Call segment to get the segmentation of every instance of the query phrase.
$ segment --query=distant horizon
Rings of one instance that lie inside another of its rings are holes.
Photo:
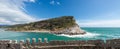
[[[32,22],[40,20],[48,19],[49,18],[53,18],[61,16],[74,16],[76,20],[76,22],[80,25],[78,26],[85,27],[120,27],[120,13],[119,15],[120,11],[120,0],[0,0],[0,25],[7,25],[20,24],[25,23]]]
[[[120,27],[112,26],[101,26],[103,27],[99,26],[82,26],[78,23],[76,22],[80,27],[81,28],[120,28]],[[18,25],[16,24],[0,24],[0,26],[5,26],[14,25]],[[18,23],[21,24],[27,24],[32,22],[26,22],[27,23]],[[33,22],[42,21],[42,20],[36,20],[38,21],[33,21]],[[54,18],[58,18],[63,16],[58,16],[60,17],[52,17]],[[52,18],[45,18],[47,19],[42,19],[45,20],[50,19]],[[89,24],[88,23],[88,25],[89,25]]]

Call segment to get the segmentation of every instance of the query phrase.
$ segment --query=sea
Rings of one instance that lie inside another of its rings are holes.
[[[85,30],[86,32],[86,34],[82,35],[71,35],[59,34],[59,35],[47,33],[42,32],[38,33],[40,32],[21,32],[7,31],[3,30],[5,29],[0,29],[0,40],[18,40],[18,41],[22,40],[26,40],[28,38],[33,39],[31,38],[36,38],[36,42],[38,38],[41,38],[43,42],[45,37],[46,39],[47,37],[48,41],[55,40],[62,40],[66,41],[75,40],[86,40],[84,41],[89,40],[102,40],[115,39],[119,39],[120,37],[120,28],[110,27],[82,27],[81,29]]]

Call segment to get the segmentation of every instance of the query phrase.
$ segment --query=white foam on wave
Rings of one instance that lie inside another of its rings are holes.
[[[73,38],[94,38],[92,37],[100,36],[100,34],[87,32],[86,34],[82,35],[81,34],[77,35],[70,35],[62,34],[56,36],[63,36]]]

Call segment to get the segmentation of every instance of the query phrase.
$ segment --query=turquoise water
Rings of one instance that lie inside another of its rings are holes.
[[[88,27],[86,28],[81,28],[86,31],[87,31],[87,34],[83,35],[71,35],[73,36],[67,35],[63,35],[65,34],[58,35],[46,33],[42,33],[44,32],[40,33],[34,32],[35,33],[30,32],[26,33],[27,32],[19,32],[5,31],[2,29],[0,29],[0,40],[8,40],[6,39],[15,40],[26,40],[26,38],[37,38],[35,39],[39,38],[43,38],[41,39],[48,38],[48,41],[53,40],[66,40],[64,41],[73,40],[93,40],[100,39],[104,40],[109,39],[113,39],[120,38],[120,28],[92,28]]]

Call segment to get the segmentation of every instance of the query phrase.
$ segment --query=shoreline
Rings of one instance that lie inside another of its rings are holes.
[[[36,33],[47,33],[56,34],[60,34],[73,35],[79,35],[77,34],[83,35],[87,33],[82,34],[84,33],[62,33],[58,31],[18,31],[8,30],[4,30],[7,31],[20,32],[31,33],[35,32]]]
[[[16,32],[37,32],[41,33],[44,32],[45,34],[45,32],[49,33],[51,31],[13,31]],[[12,31],[10,30],[4,30],[7,31]]]
[[[18,32],[18,33],[50,33],[50,31],[12,31],[12,32]],[[9,31],[11,31],[10,29]],[[8,30],[7,30],[8,31]]]

